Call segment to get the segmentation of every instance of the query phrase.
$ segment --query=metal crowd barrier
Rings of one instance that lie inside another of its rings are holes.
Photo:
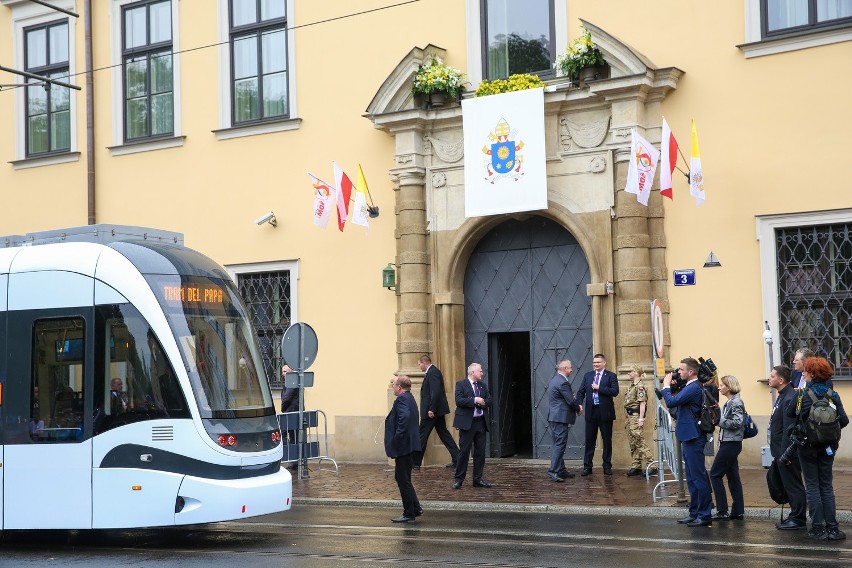
[[[339,477],[339,469],[336,461],[328,456],[328,445],[327,422],[326,414],[320,410],[306,410],[301,413],[302,421],[300,425],[299,411],[277,414],[284,444],[284,454],[281,462],[297,463],[299,478],[309,478],[308,461],[312,460],[317,462],[317,471],[333,471],[329,469],[323,470],[322,465],[324,461],[332,462],[335,474]],[[323,429],[320,435],[320,425]]]
[[[667,410],[661,405],[657,405],[657,427],[658,459],[658,474],[660,480],[654,488],[652,495],[654,503],[657,501],[657,490],[668,484],[680,482],[680,472],[684,470],[678,466],[678,455],[675,448],[675,439],[673,423],[671,416]],[[666,479],[666,469],[673,477],[673,479]]]

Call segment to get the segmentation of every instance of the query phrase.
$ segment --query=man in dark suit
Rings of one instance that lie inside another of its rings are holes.
[[[593,370],[585,374],[576,398],[577,402],[580,406],[580,414],[585,413],[585,441],[584,466],[581,475],[585,476],[591,474],[598,433],[600,429],[603,450],[602,452],[603,470],[605,475],[612,475],[612,440],[613,422],[616,418],[615,408],[613,399],[620,393],[616,374],[606,369],[606,360],[604,354],[598,353],[593,356]]]
[[[129,405],[127,393],[123,391],[123,383],[121,378],[112,378],[110,388],[111,388],[110,397],[111,414],[113,416],[127,412]]]
[[[768,381],[769,387],[777,390],[777,397],[770,416],[770,453],[776,461],[782,484],[787,494],[790,506],[790,514],[775,525],[778,530],[794,530],[806,528],[806,493],[802,478],[802,470],[798,452],[794,451],[787,462],[778,460],[790,445],[790,428],[795,424],[797,419],[787,415],[789,406],[796,403],[797,393],[791,382],[791,371],[787,366],[773,366]],[[797,350],[796,357],[800,356]]]
[[[487,409],[491,403],[490,397],[487,386],[481,382],[483,372],[480,364],[472,363],[468,368],[468,376],[457,383],[455,387],[455,398],[456,408],[453,426],[459,430],[460,447],[455,474],[453,489],[459,489],[466,476],[471,449],[473,449],[473,487],[489,488],[493,486],[482,478],[485,461],[485,453],[486,433],[488,429]]]
[[[420,398],[420,424],[419,428],[420,444],[420,451],[414,455],[414,468],[419,469],[422,464],[423,455],[426,450],[428,439],[434,427],[440,439],[451,455],[452,462],[445,467],[456,469],[459,448],[447,428],[445,416],[449,413],[449,405],[445,390],[443,375],[439,369],[433,365],[429,355],[425,354],[419,358],[419,365],[424,374]]]
[[[569,478],[573,478],[574,474],[567,470],[564,460],[564,454],[567,444],[568,434],[576,419],[576,412],[579,408],[572,391],[571,384],[568,378],[572,371],[572,364],[570,360],[563,360],[558,363],[557,372],[551,380],[548,387],[549,414],[548,419],[552,437],[551,463],[548,472],[548,476],[552,481],[561,482]]]
[[[807,348],[800,348],[795,352],[793,362],[794,368],[791,379],[789,382],[793,389],[801,388],[805,388],[805,382],[802,377],[803,365],[805,359],[814,356],[814,352]]]
[[[685,358],[680,362],[679,375],[686,380],[685,386],[675,395],[671,394],[672,373],[667,374],[664,379],[662,394],[668,409],[676,409],[677,416],[675,434],[678,441],[683,445],[683,455],[690,498],[688,509],[689,516],[677,522],[692,527],[712,526],[711,512],[712,506],[711,488],[705,465],[704,454],[704,447],[706,443],[706,435],[699,430],[697,422],[702,406],[702,387],[698,379],[698,361],[693,358]]]
[[[411,481],[412,464],[413,454],[419,449],[418,418],[418,410],[416,402],[410,391],[412,381],[405,375],[398,375],[391,382],[391,386],[396,397],[392,408],[385,421],[385,435],[384,440],[386,455],[395,459],[395,479],[398,485],[403,505],[403,514],[399,517],[393,518],[392,522],[403,523],[413,522],[423,512]]]

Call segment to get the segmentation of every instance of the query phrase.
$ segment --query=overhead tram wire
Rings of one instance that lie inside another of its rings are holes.
[[[304,24],[287,27],[285,31],[290,31],[346,19],[386,10],[420,2],[424,0],[407,0],[402,2],[340,16],[337,16]],[[230,44],[230,39],[226,41],[175,51],[152,57],[153,58],[171,56],[218,47]],[[123,67],[123,62],[94,69],[91,72],[93,73]],[[15,89],[33,85],[19,84],[15,86],[4,85],[0,92],[4,90],[11,91]],[[85,75],[86,71],[81,72],[66,76],[69,78]],[[0,67],[0,70],[16,73],[22,73],[10,70],[4,67]],[[80,87],[76,87],[69,85],[61,85],[61,86],[73,88],[80,91]],[[44,5],[48,5],[46,3],[36,2]],[[56,84],[60,84],[56,81],[50,81]]]

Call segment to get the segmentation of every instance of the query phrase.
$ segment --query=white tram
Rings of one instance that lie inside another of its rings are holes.
[[[181,525],[237,519],[287,510],[291,506],[292,478],[280,465],[282,454],[281,434],[254,334],[236,289],[224,269],[202,254],[182,246],[180,234],[133,227],[95,225],[87,227],[0,239],[0,517],[3,529],[90,529]]]

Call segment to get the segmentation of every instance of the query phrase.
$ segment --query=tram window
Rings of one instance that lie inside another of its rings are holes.
[[[96,356],[103,362],[95,372],[95,391],[96,395],[94,429],[95,434],[126,424],[147,420],[167,418],[190,418],[189,410],[175,373],[152,329],[138,311],[130,304],[98,306],[97,327],[99,352]]]
[[[84,357],[86,340],[85,335],[85,320],[81,318],[67,318],[63,319],[39,320],[34,323],[30,421],[29,426],[30,438],[36,442],[75,442],[83,439],[84,384],[85,380]]]

